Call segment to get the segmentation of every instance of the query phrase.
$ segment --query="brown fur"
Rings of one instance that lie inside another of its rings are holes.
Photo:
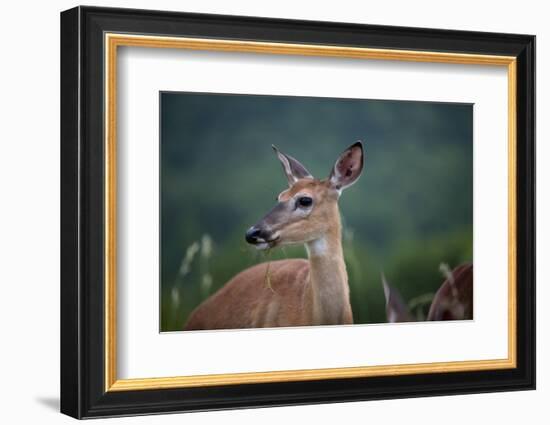
[[[465,263],[455,268],[452,272],[454,282],[452,283],[447,278],[435,295],[431,305],[427,320],[471,320],[473,316],[473,265],[470,263]]]
[[[226,329],[308,325],[306,318],[310,313],[311,307],[308,303],[310,287],[307,277],[309,273],[309,261],[301,259],[273,261],[269,263],[269,278],[271,289],[266,279],[268,263],[262,263],[245,270],[234,277],[224,286],[195,310],[192,314],[185,328],[189,330],[204,329]]]

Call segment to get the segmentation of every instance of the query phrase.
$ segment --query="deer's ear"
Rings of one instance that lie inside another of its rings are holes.
[[[291,186],[296,183],[299,179],[306,178],[314,178],[305,167],[298,161],[290,156],[285,154],[281,152],[273,145],[271,146],[277,155],[283,167],[283,169],[287,178],[289,186]]]
[[[386,315],[388,323],[403,322],[407,322],[412,320],[409,310],[402,298],[398,290],[390,285],[386,280],[385,276],[382,272],[381,277],[386,303]]]
[[[331,185],[336,189],[340,191],[350,186],[355,183],[361,174],[363,167],[363,148],[361,140],[357,142],[344,151],[337,160],[331,172],[329,179]]]

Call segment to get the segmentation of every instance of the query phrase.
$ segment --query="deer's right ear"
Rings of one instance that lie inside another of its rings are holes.
[[[296,183],[299,179],[306,178],[314,178],[309,172],[300,162],[288,155],[284,154],[277,149],[274,145],[271,146],[277,155],[282,165],[290,187]]]
[[[337,190],[340,191],[350,186],[355,183],[361,174],[363,166],[363,148],[361,140],[356,142],[356,143],[346,149],[337,160],[331,172],[329,179],[330,184]]]

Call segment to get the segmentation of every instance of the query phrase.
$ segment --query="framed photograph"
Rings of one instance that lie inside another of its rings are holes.
[[[61,412],[79,418],[531,389],[535,388],[535,207],[535,36],[119,9],[79,7],[61,13],[61,246]]]

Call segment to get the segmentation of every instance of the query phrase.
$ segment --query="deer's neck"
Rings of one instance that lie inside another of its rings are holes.
[[[349,288],[341,241],[341,228],[339,214],[337,214],[337,219],[327,233],[323,236],[306,244],[310,265],[310,281],[311,287],[313,323],[321,325],[349,323],[351,319],[351,309],[349,301]]]

